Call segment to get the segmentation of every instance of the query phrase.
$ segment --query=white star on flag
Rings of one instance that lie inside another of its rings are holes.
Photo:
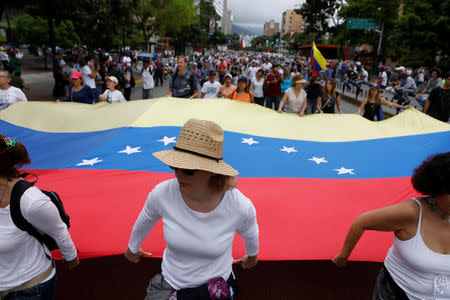
[[[282,151],[289,153],[294,152],[298,152],[298,150],[297,150],[293,147],[287,148],[289,147],[283,146],[283,148],[279,150]]]
[[[255,144],[260,142],[253,140],[253,138],[242,138],[242,142],[240,143],[246,143],[249,145]]]
[[[313,161],[317,164],[329,162],[323,157],[319,158],[314,156],[311,158],[307,160],[309,160]]]
[[[339,168],[341,169],[335,169],[333,170],[338,171],[338,175],[345,174],[350,174],[355,175],[355,173],[353,173],[353,170],[355,169],[347,169],[343,167]]]
[[[128,145],[127,144],[126,149],[119,151],[117,152],[120,153],[126,153],[128,155],[139,152],[142,152],[138,149],[142,148],[139,146],[140,147],[135,147],[133,148]]]
[[[176,143],[176,137],[172,137],[170,138],[166,136],[165,135],[163,139],[158,140],[156,141],[164,142],[164,146],[166,146],[171,143]]]
[[[88,165],[92,166],[97,163],[101,162],[104,160],[99,160],[98,157],[95,157],[95,158],[88,160],[84,160],[83,158],[82,162],[77,164],[76,166],[84,166]]]

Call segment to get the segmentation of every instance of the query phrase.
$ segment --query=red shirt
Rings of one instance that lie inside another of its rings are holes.
[[[222,64],[221,62],[218,66],[218,71],[221,72],[226,72],[227,70],[227,65],[224,61]]]
[[[267,75],[266,80],[267,81],[272,81],[276,79],[278,80],[277,83],[267,83],[266,86],[267,86],[266,91],[266,96],[272,98],[281,96],[281,83],[282,77],[280,73],[274,75],[274,74],[271,73]]]

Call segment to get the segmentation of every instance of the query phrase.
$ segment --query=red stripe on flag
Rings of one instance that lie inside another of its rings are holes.
[[[317,179],[295,178],[238,178],[238,189],[251,199],[256,208],[260,230],[260,247],[259,260],[308,260],[331,259],[340,250],[346,233],[354,218],[363,212],[399,202],[417,195],[411,185],[409,177],[399,178],[367,179]],[[81,258],[85,258],[121,254],[126,250],[132,227],[145,202],[148,193],[161,181],[174,178],[174,174],[168,173],[92,170],[64,169],[66,170],[26,170],[39,176],[38,187],[59,193],[71,218],[70,232],[75,242]],[[392,242],[392,233],[367,232],[353,252],[351,260],[382,261]],[[160,221],[144,242],[143,249],[152,252],[155,257],[161,257],[165,246],[162,231],[162,226]],[[239,237],[234,244],[233,257],[240,257],[244,252],[243,242]]]

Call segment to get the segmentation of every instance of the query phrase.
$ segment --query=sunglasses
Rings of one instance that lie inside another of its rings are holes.
[[[170,166],[169,166],[172,170],[177,171],[179,169],[181,170],[183,174],[189,176],[193,176],[194,174],[197,170],[187,169],[183,169]]]

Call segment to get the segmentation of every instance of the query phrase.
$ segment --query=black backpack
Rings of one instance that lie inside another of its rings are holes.
[[[37,229],[25,219],[21,211],[20,206],[20,200],[25,191],[34,185],[38,181],[31,182],[24,180],[19,180],[14,186],[11,193],[10,208],[11,217],[13,222],[20,230],[25,231],[38,240],[42,244],[46,245],[50,251],[57,249],[59,249],[54,239],[50,236],[46,234],[41,232]],[[68,229],[70,226],[70,218],[67,214],[60,198],[56,192],[50,191],[41,190],[42,193],[49,197],[52,202],[57,208],[62,221],[66,224]],[[29,174],[22,174],[21,177],[25,177]],[[46,254],[47,258],[51,259],[51,257]]]

